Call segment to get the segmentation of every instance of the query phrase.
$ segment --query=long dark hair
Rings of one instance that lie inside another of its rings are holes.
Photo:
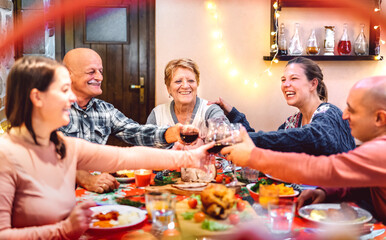
[[[32,136],[35,144],[40,145],[37,141],[35,132],[32,127],[32,112],[33,106],[30,97],[31,90],[35,88],[42,92],[46,91],[52,82],[54,77],[55,71],[57,68],[63,65],[49,58],[32,56],[27,56],[16,61],[9,74],[7,80],[5,107],[6,116],[11,128],[14,127],[21,127],[24,123]],[[64,143],[58,136],[56,131],[53,131],[50,136],[50,140],[55,144],[56,151],[60,156],[62,160],[65,156],[66,152]]]
[[[306,76],[309,81],[313,81],[311,80],[316,79],[318,80],[317,92],[320,100],[324,102],[328,102],[328,95],[327,88],[323,80],[323,75],[322,71],[318,65],[318,64],[311,60],[307,58],[301,57],[297,57],[292,59],[287,63],[287,66],[294,63],[299,64],[301,64]]]

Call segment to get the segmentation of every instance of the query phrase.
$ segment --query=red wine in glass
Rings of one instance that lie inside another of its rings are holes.
[[[199,134],[197,133],[199,132],[190,132],[186,133],[180,133],[180,136],[182,140],[183,141],[187,144],[191,144],[192,143],[197,139]]]
[[[207,153],[215,154],[220,152],[224,147],[230,146],[233,144],[227,143],[215,143],[215,145],[211,148],[207,150],[209,152]]]

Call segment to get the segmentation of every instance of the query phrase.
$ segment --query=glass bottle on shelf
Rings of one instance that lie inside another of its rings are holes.
[[[286,41],[285,30],[284,23],[281,23],[279,30],[278,43],[278,50],[279,48],[278,54],[281,55],[287,55],[287,45]]]
[[[299,23],[295,23],[295,32],[290,42],[288,50],[289,55],[302,55],[303,49],[300,39],[299,34]]]
[[[345,23],[343,29],[343,33],[341,38],[338,44],[337,51],[339,55],[350,55],[351,51],[351,42],[348,37],[347,30],[347,23]]]
[[[306,49],[307,54],[310,55],[318,55],[320,51],[320,49],[315,35],[315,31],[313,28],[310,36],[307,42]]]
[[[365,35],[364,34],[364,24],[361,24],[361,31],[355,41],[354,46],[354,51],[357,56],[369,55],[368,54],[368,46]]]
[[[325,26],[325,32],[324,49],[324,55],[334,55],[334,50],[335,42],[334,37],[335,31],[335,27],[333,26]]]

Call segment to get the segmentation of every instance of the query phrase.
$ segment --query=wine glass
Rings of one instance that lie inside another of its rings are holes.
[[[192,124],[190,119],[185,122],[180,131],[180,134],[181,140],[183,144],[183,150],[185,149],[187,145],[190,145],[196,141],[199,135],[199,129]]]
[[[239,123],[233,123],[230,125],[231,133],[231,137],[232,145],[237,143],[241,142],[241,138],[240,131],[242,125]],[[229,161],[229,163],[231,167],[233,175],[233,179],[231,183],[227,184],[230,186],[236,186],[238,185],[238,181],[236,176],[236,165],[231,161]]]

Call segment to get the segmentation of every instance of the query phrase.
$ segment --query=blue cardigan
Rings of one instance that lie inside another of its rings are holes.
[[[280,126],[277,131],[264,132],[262,131],[254,132],[254,128],[251,128],[244,114],[240,113],[237,109],[233,108],[227,117],[233,123],[240,123],[246,128],[249,133],[249,135],[257,147],[284,152],[302,152],[314,155],[329,155],[344,152],[346,152],[355,148],[355,141],[351,134],[351,131],[347,120],[342,120],[342,111],[337,107],[329,103],[322,103],[318,108],[318,109],[322,106],[328,104],[329,107],[327,111],[314,114],[311,123],[295,128],[285,129],[285,123]]]

